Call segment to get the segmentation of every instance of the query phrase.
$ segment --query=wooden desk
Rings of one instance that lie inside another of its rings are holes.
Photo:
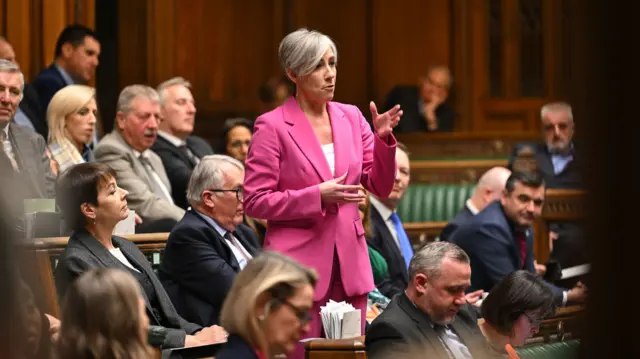
[[[365,346],[365,337],[361,336],[353,339],[344,339],[336,340],[322,339],[310,341],[304,344],[306,352],[305,357],[307,359],[366,359],[367,357]]]

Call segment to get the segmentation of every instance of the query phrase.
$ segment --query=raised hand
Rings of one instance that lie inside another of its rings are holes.
[[[381,138],[385,138],[387,135],[391,134],[393,129],[399,122],[403,112],[400,108],[400,105],[397,105],[388,111],[382,114],[378,114],[377,108],[373,100],[370,104],[370,110],[372,114],[372,119],[373,125],[377,135]]]
[[[359,190],[360,186],[358,185],[347,185],[343,184],[344,180],[346,179],[347,173],[337,178],[324,182],[319,185],[320,193],[322,201],[336,203],[356,203],[364,199],[365,195]]]

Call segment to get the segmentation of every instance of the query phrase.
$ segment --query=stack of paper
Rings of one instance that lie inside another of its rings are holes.
[[[321,316],[324,329],[325,337],[329,339],[343,339],[357,337],[361,335],[361,312],[359,309],[355,309],[351,304],[344,302],[337,302],[330,300],[325,306],[321,306]]]

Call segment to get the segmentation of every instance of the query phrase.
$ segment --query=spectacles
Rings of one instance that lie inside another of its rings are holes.
[[[235,192],[237,200],[243,202],[244,198],[243,193],[243,188],[239,188],[235,189],[210,189],[207,191],[216,192]]]
[[[243,146],[243,145],[248,147],[250,144],[250,140],[240,141],[242,140],[234,140],[236,141],[232,141],[230,145],[233,148],[239,148]]]
[[[540,326],[541,318],[531,318],[527,313],[523,313],[523,315],[525,315],[529,322],[532,327],[538,327]]]
[[[308,323],[312,320],[312,316],[311,315],[307,309],[300,308],[285,300],[280,300],[281,303],[287,306],[292,309],[302,325],[304,325]]]

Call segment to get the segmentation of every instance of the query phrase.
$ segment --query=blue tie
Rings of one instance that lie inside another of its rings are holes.
[[[409,239],[403,227],[400,219],[397,213],[395,211],[390,217],[394,224],[401,252],[403,256],[407,269],[408,269],[410,261],[413,255],[413,250]]]

